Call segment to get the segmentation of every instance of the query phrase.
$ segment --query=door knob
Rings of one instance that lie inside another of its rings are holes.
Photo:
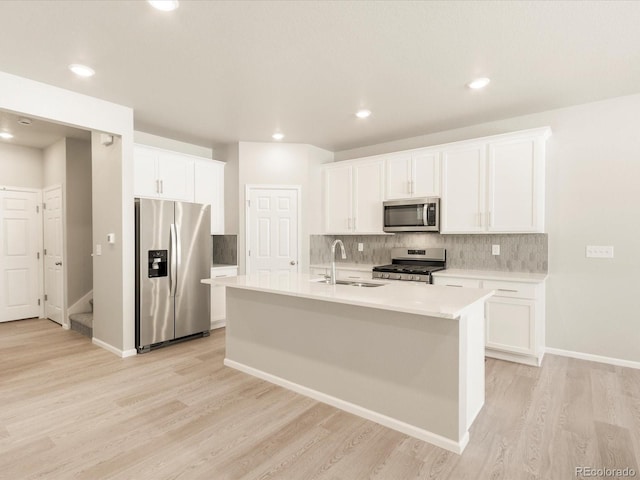
[[[296,261],[292,261],[294,260],[290,261],[290,265],[294,266],[295,264],[296,266]]]

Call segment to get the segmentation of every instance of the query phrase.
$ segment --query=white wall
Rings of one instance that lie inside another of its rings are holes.
[[[40,189],[43,185],[43,151],[39,149],[2,142],[0,142],[0,185],[18,187]]]
[[[318,164],[328,162],[333,159],[333,153],[308,145],[300,144],[267,143],[251,142],[239,142],[239,176],[239,215],[238,256],[239,272],[244,273],[245,267],[246,237],[245,239],[246,206],[245,189],[246,185],[301,185],[301,199],[299,207],[301,213],[300,238],[301,247],[299,261],[301,271],[307,271],[309,263],[309,235],[313,226],[310,219],[314,218],[313,210],[309,207],[317,200],[311,196],[313,179],[312,171]]]
[[[92,155],[90,142],[71,138],[66,138],[66,161],[65,192],[66,198],[65,225],[67,280],[67,307],[72,305],[93,289],[92,230]]]
[[[43,151],[43,185],[45,188],[50,186],[59,185],[63,186],[63,197],[66,172],[66,139],[63,138],[47,147]]]
[[[549,125],[554,132],[547,144],[547,199],[546,219],[549,236],[549,279],[547,283],[546,340],[547,347],[640,362],[640,329],[637,318],[640,311],[640,221],[640,94],[524,116],[337,153],[336,159],[342,160]],[[585,245],[614,245],[615,259],[585,259]]]
[[[120,136],[116,154],[108,156],[108,162],[101,162],[99,174],[103,174],[101,188],[93,192],[93,231],[95,239],[102,238],[102,232],[120,232],[116,246],[101,257],[94,257],[94,287],[97,278],[105,288],[100,303],[96,300],[94,315],[94,342],[120,355],[125,355],[134,351],[135,331],[134,307],[134,240],[133,179],[133,112],[130,108],[6,73],[0,71],[0,108],[22,114],[99,132],[107,132]]]

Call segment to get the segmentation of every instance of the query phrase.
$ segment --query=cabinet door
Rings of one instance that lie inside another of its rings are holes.
[[[354,188],[353,186],[354,197],[353,210],[354,210],[352,227],[355,232],[366,233],[383,233],[383,227],[382,223],[383,211],[382,205],[383,199],[383,173],[384,165],[382,159],[371,163],[357,164],[353,166]]]
[[[326,213],[325,214],[325,229],[327,233],[351,233],[352,223],[352,166],[327,168],[325,171],[324,193]]]
[[[485,191],[485,150],[483,145],[474,145],[442,152],[444,157],[442,161],[443,175],[441,213],[441,233],[475,233],[485,231],[484,223]]]
[[[417,197],[423,197],[440,196],[440,152],[432,152],[414,152],[412,159],[412,196]]]
[[[385,198],[390,200],[395,199],[409,198],[411,195],[411,154],[396,154],[385,159],[386,173]]]
[[[496,232],[530,232],[543,231],[542,220],[542,210],[544,206],[543,181],[543,174],[541,162],[539,140],[529,138],[489,144],[488,173],[488,230]]]
[[[336,274],[338,279],[343,280],[372,280],[372,272],[370,271],[350,270],[341,268],[337,268]]]
[[[475,279],[461,278],[457,278],[445,276],[433,276],[433,284],[436,285],[451,287],[474,288],[481,288],[481,280]]]
[[[217,162],[204,160],[202,161],[196,161],[194,167],[194,203],[211,204],[211,234],[224,234],[224,165]]]
[[[486,346],[493,349],[522,354],[535,354],[535,301],[509,298],[493,297],[485,302],[486,332]]]
[[[157,153],[154,149],[149,149],[139,146],[134,146],[134,195],[137,197],[158,197],[159,193],[159,184],[157,180],[156,161],[157,163]]]
[[[160,197],[168,199],[190,202],[194,202],[194,163],[193,159],[173,152],[160,151],[158,154],[158,178],[160,182]]]
[[[210,299],[211,303],[210,307],[211,317],[211,328],[219,328],[223,326],[222,321],[226,319],[226,287],[219,285],[211,285],[211,295]],[[237,268],[231,268],[229,269],[212,269],[211,274],[212,278],[228,277],[237,276]],[[216,324],[213,322],[219,322]]]

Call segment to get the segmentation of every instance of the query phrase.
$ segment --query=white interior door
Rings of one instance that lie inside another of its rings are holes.
[[[295,188],[288,189],[280,188],[249,188],[248,192],[247,233],[248,242],[247,273],[286,273],[298,271],[298,220],[299,190]]]
[[[45,316],[62,325],[63,317],[63,303],[64,293],[63,270],[63,218],[62,187],[55,187],[44,191],[44,199],[45,207],[43,211],[44,215],[44,268]]]
[[[40,192],[0,190],[0,322],[40,316],[39,295],[39,252],[41,244],[41,236],[40,217],[38,212]]]

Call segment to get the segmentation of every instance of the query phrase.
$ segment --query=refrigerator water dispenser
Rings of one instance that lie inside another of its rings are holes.
[[[148,250],[148,278],[161,277],[166,277],[168,272],[167,267],[168,250]]]

